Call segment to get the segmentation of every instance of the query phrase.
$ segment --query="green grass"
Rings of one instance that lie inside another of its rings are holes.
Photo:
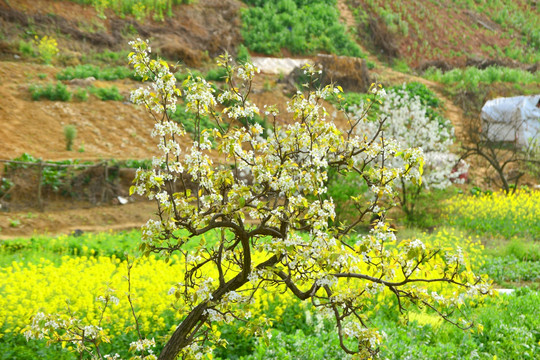
[[[132,231],[128,232],[121,232],[113,234],[109,233],[83,233],[80,237],[74,234],[67,236],[52,237],[43,235],[37,235],[30,238],[25,238],[6,240],[0,242],[0,266],[7,266],[14,261],[21,261],[29,263],[39,263],[42,258],[48,259],[58,264],[62,261],[62,256],[115,256],[121,259],[125,259],[125,253],[132,254],[136,252],[140,237],[140,231]]]
[[[382,349],[382,358],[395,359],[495,359],[531,359],[538,358],[540,354],[540,320],[536,315],[540,310],[540,293],[526,289],[519,289],[515,295],[503,296],[486,301],[486,305],[471,310],[476,322],[484,327],[483,332],[464,332],[447,323],[438,324],[430,322],[431,318],[424,316],[408,317],[414,319],[407,326],[397,325],[390,316],[389,321],[384,318],[376,324],[384,329],[390,335]]]
[[[472,269],[478,273],[486,273],[500,285],[517,288],[513,294],[487,298],[483,304],[468,304],[462,308],[466,316],[483,326],[483,330],[463,331],[441,320],[432,312],[417,309],[409,303],[407,313],[400,315],[392,301],[384,301],[370,316],[372,326],[389,334],[380,349],[380,357],[386,359],[495,359],[540,359],[540,292],[521,285],[532,282],[533,288],[540,280],[540,245],[515,234],[512,239],[493,242],[489,232],[483,232],[477,237],[468,237],[469,228],[462,230],[447,227],[429,235],[413,228],[398,231],[398,239],[419,238],[428,243],[453,248],[459,246],[470,256]],[[336,360],[350,358],[339,349],[339,342],[333,321],[318,317],[316,309],[310,304],[295,300],[284,305],[283,299],[277,295],[264,302],[263,310],[267,318],[274,319],[270,327],[272,338],[268,341],[243,331],[245,324],[238,322],[218,326],[222,337],[228,341],[228,346],[215,348],[214,358],[251,360],[274,359]],[[46,259],[59,266],[66,258],[107,256],[125,259],[126,253],[135,254],[140,240],[140,231],[118,232],[50,237],[37,235],[28,239],[15,239],[0,242],[0,272],[4,268],[12,268],[14,263],[37,264]],[[0,342],[0,359],[75,359],[74,355],[61,350],[59,346],[48,347],[42,342],[27,342],[21,335],[6,332]],[[507,212],[520,212],[518,204],[532,200],[525,198],[499,198],[496,207]],[[339,190],[346,194],[355,184],[336,184],[332,191],[340,202]],[[114,338],[116,346],[127,346],[132,339],[127,336]],[[492,242],[485,251],[476,243],[479,239]],[[434,221],[444,222],[446,218],[431,210]],[[436,199],[456,195],[453,189],[445,194],[435,194]],[[424,198],[426,208],[441,202]],[[169,328],[174,324],[167,314],[162,314]],[[207,240],[210,245],[215,240],[211,235]],[[486,196],[486,207],[492,203]],[[134,163],[134,167],[146,164]]]
[[[42,99],[46,99],[54,101],[69,101],[72,97],[72,93],[68,90],[67,86],[61,83],[60,81],[55,84],[50,83],[46,85],[31,85],[29,89],[32,99],[36,101]]]
[[[489,258],[481,269],[482,272],[485,273],[498,284],[513,287],[517,284],[519,286],[521,282],[535,282],[538,284],[540,281],[540,262],[536,261],[524,261],[512,256],[505,256],[501,257],[495,257]]]
[[[540,310],[540,293],[522,288],[515,295],[503,296],[487,301],[485,306],[474,309],[475,320],[484,326],[483,333],[462,331],[449,324],[436,321],[431,314],[416,312],[404,318],[404,322],[398,322],[398,313],[382,310],[373,325],[386,332],[388,336],[381,348],[380,358],[385,359],[482,359],[491,360],[496,358],[500,360],[533,359],[540,357],[540,320],[535,316]],[[274,329],[269,344],[261,340],[256,341],[252,353],[238,357],[245,360],[280,359],[307,359],[311,360],[342,359],[352,358],[336,351],[339,341],[334,329],[326,323],[317,334],[312,327],[306,330],[280,323],[280,330]],[[296,315],[305,321],[306,315],[302,313]],[[222,358],[238,358],[236,352],[232,357],[225,356]]]

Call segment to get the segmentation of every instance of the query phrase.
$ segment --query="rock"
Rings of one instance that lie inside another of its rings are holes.
[[[167,58],[175,61],[179,61],[183,62],[186,66],[191,67],[197,67],[201,66],[201,60],[203,57],[203,52],[197,49],[194,49],[188,45],[179,41],[172,40],[167,42],[158,49],[161,55]]]
[[[287,76],[293,72],[295,68],[299,68],[303,67],[306,63],[312,63],[311,59],[302,59],[282,58],[260,57],[253,57],[252,60],[253,64],[258,68],[259,68],[262,73],[279,75],[280,74]]]
[[[367,92],[371,84],[371,80],[369,76],[366,60],[359,58],[343,56],[329,55],[319,54],[314,62],[322,67],[321,83],[323,86],[331,83],[335,83],[341,86],[345,91],[360,92]]]
[[[91,86],[94,81],[96,81],[96,79],[95,78],[91,76],[84,79],[73,79],[68,81],[69,85],[78,86],[84,87]]]
[[[118,202],[120,205],[124,205],[128,203],[128,199],[125,198],[121,196],[118,196],[117,198]]]

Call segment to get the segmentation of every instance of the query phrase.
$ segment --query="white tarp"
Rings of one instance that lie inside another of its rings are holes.
[[[532,141],[540,141],[540,109],[538,106],[540,99],[540,95],[532,96],[521,96],[509,98],[499,98],[490,100],[483,106],[481,115],[482,121],[483,131],[487,132],[486,136],[493,141],[515,142],[519,147],[526,147],[531,145]]]
[[[290,74],[295,68],[303,66],[308,63],[312,64],[314,62],[309,59],[303,59],[281,58],[259,57],[252,57],[251,59],[252,63],[264,73],[269,74],[282,74],[286,76]]]

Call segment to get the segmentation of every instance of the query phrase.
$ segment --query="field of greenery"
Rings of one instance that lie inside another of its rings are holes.
[[[495,295],[478,304],[467,304],[463,312],[476,322],[470,331],[462,331],[430,312],[411,308],[403,315],[398,314],[392,295],[384,292],[375,296],[372,307],[368,308],[374,326],[388,334],[380,350],[382,358],[397,359],[532,359],[540,357],[540,295],[538,291],[540,280],[540,246],[534,240],[539,238],[540,192],[521,191],[508,198],[499,193],[475,195],[453,195],[445,201],[439,224],[446,224],[429,233],[417,228],[398,230],[398,239],[420,238],[424,243],[445,248],[461,249],[475,272],[488,274],[495,282],[495,287],[516,288],[512,294]],[[168,263],[154,258],[137,258],[137,248],[140,237],[140,231],[50,237],[37,235],[31,238],[7,240],[0,243],[0,359],[76,359],[76,354],[58,345],[46,346],[46,341],[26,340],[24,334],[28,329],[32,316],[38,312],[71,314],[83,319],[84,323],[96,325],[101,319],[112,343],[101,346],[106,353],[119,353],[124,359],[135,334],[127,332],[135,326],[127,297],[130,293],[141,331],[148,338],[160,339],[173,331],[180,320],[173,308],[179,305],[171,288],[182,279],[183,262],[173,255]],[[214,358],[233,359],[342,359],[347,357],[340,349],[339,340],[330,321],[319,317],[310,304],[300,302],[289,293],[266,292],[257,295],[250,307],[254,328],[237,321],[218,328],[228,343],[214,349]],[[112,304],[103,312],[103,304],[97,297],[112,294],[120,300],[117,305]],[[133,265],[129,284],[126,278],[128,265]],[[209,245],[216,239],[207,239]],[[204,274],[211,277],[218,274]]]
[[[429,69],[424,73],[424,77],[437,82],[453,87],[469,90],[473,90],[481,84],[489,85],[500,82],[525,85],[530,84],[538,84],[540,81],[540,72],[531,73],[525,70],[494,66],[492,66],[482,70],[474,67],[461,69],[457,68],[444,73],[437,69]]]
[[[334,54],[361,57],[365,57],[358,46],[348,34],[345,27],[339,20],[339,13],[336,0],[318,0],[314,1],[296,0],[263,1],[259,0],[246,0],[246,4],[250,5],[243,13],[243,36],[247,47],[254,52],[271,55],[279,54],[283,48],[294,54],[312,54],[323,51]]]

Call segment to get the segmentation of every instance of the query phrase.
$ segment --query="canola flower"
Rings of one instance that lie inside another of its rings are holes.
[[[540,239],[540,191],[526,191],[520,190],[513,194],[506,195],[501,191],[490,194],[485,194],[478,196],[459,195],[449,200],[446,205],[446,215],[449,221],[452,225],[456,225],[482,233],[499,234],[507,238],[517,235],[528,235],[535,239]]]
[[[38,264],[15,261],[0,269],[0,286],[2,293],[0,300],[0,328],[3,333],[16,335],[28,330],[29,319],[36,314],[51,314],[67,312],[78,315],[82,322],[95,326],[99,321],[106,295],[109,291],[110,306],[104,312],[110,338],[123,334],[126,328],[134,326],[134,320],[126,296],[128,289],[126,278],[127,260],[119,260],[116,256],[108,257],[103,256],[95,257],[83,255],[79,257],[62,256],[59,265],[49,259],[41,258]],[[181,318],[178,312],[174,312],[173,303],[178,302],[169,291],[178,279],[183,277],[184,265],[178,261],[178,257],[173,256],[170,263],[151,257],[138,260],[133,268],[131,280],[134,305],[142,332],[163,335],[172,330]],[[286,307],[295,300],[290,296],[280,296],[278,306],[274,305],[275,295],[271,293],[263,293],[254,300],[250,310],[255,317],[273,307],[273,319],[279,321]],[[208,275],[216,277],[217,273]]]
[[[54,259],[40,258],[37,263],[15,261],[0,269],[0,286],[3,295],[0,299],[0,330],[7,336],[19,336],[31,330],[30,319],[35,315],[34,320],[38,321],[48,314],[65,313],[69,307],[69,313],[78,316],[82,329],[98,328],[104,303],[109,301],[109,306],[104,310],[103,332],[113,344],[115,337],[122,336],[125,330],[134,326],[134,321],[127,298],[128,284],[126,277],[128,262],[114,256],[89,256],[83,255],[76,257],[64,255]],[[183,305],[175,296],[177,281],[183,277],[185,267],[176,255],[168,262],[152,257],[137,260],[131,272],[132,298],[142,332],[149,337],[161,336],[173,331],[181,317],[180,312],[173,310]],[[281,321],[286,309],[296,305],[310,312],[310,303],[301,303],[289,292],[258,292],[251,302],[245,305],[251,317],[269,325]],[[422,245],[439,246],[455,253],[459,249],[470,262],[470,266],[477,269],[483,262],[482,245],[474,238],[463,239],[460,234],[443,230],[438,233],[424,236]],[[393,294],[383,287],[365,286],[370,300],[367,316],[375,315],[382,307],[393,302]],[[453,289],[443,284],[433,283],[428,290],[429,294],[444,301],[444,296],[452,295]],[[125,237],[117,234],[106,233],[87,236],[92,239],[115,241],[115,237]],[[67,247],[66,236],[50,240],[56,249],[60,243]],[[352,294],[359,291],[359,284],[354,285],[345,292]],[[416,240],[403,240],[412,247],[421,246]],[[84,246],[82,252],[89,254],[97,252]],[[207,278],[218,277],[217,272],[206,274]],[[426,272],[437,270],[430,266]],[[262,260],[264,254],[258,254]],[[49,317],[47,321],[56,321]],[[136,343],[133,348],[138,348]]]

